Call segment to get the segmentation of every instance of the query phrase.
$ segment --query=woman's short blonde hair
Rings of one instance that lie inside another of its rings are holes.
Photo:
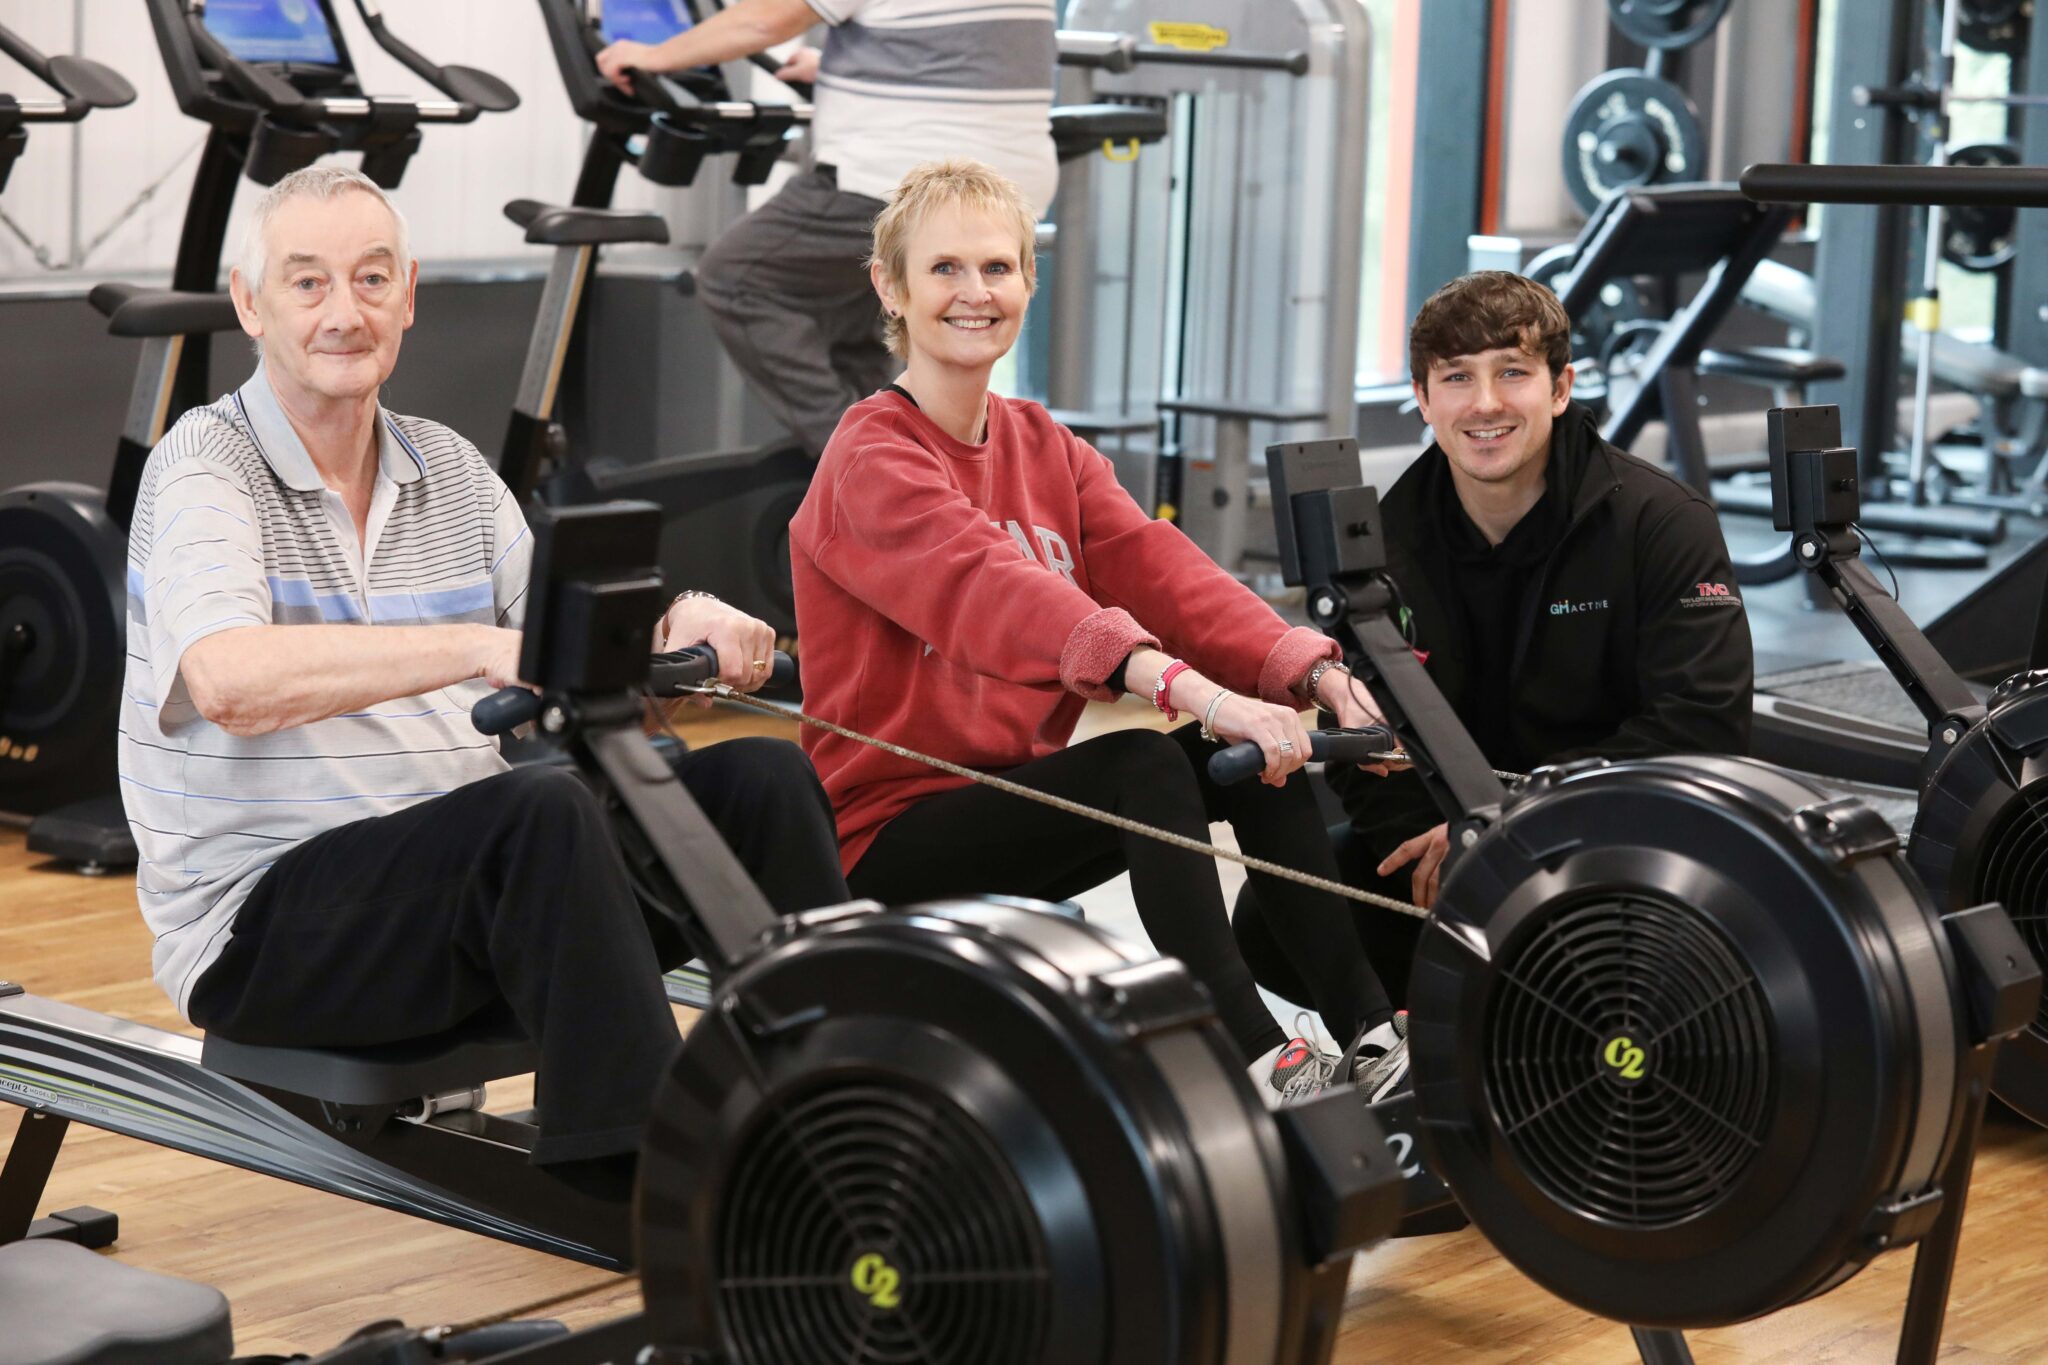
[[[914,231],[935,208],[948,205],[979,211],[1014,225],[1018,241],[1019,259],[1027,291],[1035,290],[1036,276],[1035,244],[1037,216],[1014,184],[988,165],[965,157],[924,163],[908,172],[873,225],[870,264],[879,264],[884,276],[900,294],[907,277],[907,250]],[[905,323],[899,315],[885,317],[885,340],[891,353],[906,359]]]

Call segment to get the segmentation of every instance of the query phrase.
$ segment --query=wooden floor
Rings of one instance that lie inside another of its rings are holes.
[[[636,1303],[637,1287],[626,1279],[76,1126],[51,1182],[49,1208],[91,1203],[120,1213],[123,1234],[112,1254],[136,1266],[211,1283],[230,1296],[242,1353],[323,1349],[366,1321],[397,1317],[418,1325],[467,1320],[587,1285],[599,1292],[553,1314],[578,1325],[600,1321]],[[1477,1365],[1634,1361],[1626,1330],[1567,1307],[1534,1286],[1471,1232],[1384,1245],[1356,1262],[1338,1361],[1356,1363],[1461,1361]],[[148,942],[128,879],[86,879],[30,858],[18,833],[0,828],[0,974],[42,994],[162,1027],[183,1028],[148,976]],[[2007,1118],[1994,1127],[1974,1181],[1943,1361],[2021,1365],[2048,1360],[2048,1142],[2048,1134]],[[1697,1334],[1693,1347],[1702,1365],[1742,1362],[1830,1365],[1888,1360],[1910,1266],[1910,1257],[1894,1254],[1831,1295],[1756,1324]],[[713,721],[690,738],[764,728]],[[493,1109],[525,1103],[515,1086],[493,1090]],[[0,1145],[11,1139],[20,1114],[0,1106]]]

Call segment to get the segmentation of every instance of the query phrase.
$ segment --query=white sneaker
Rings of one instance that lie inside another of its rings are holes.
[[[1409,1073],[1408,1016],[1406,1010],[1396,1013],[1392,1022],[1394,1037],[1391,1043],[1360,1041],[1352,1068],[1352,1080],[1368,1105],[1410,1089]]]

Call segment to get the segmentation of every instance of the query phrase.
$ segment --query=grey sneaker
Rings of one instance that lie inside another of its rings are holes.
[[[1352,1080],[1368,1105],[1409,1089],[1408,1012],[1400,1011],[1393,1019],[1396,1041],[1388,1048],[1367,1044],[1360,1045],[1352,1067]]]
[[[1315,1096],[1333,1082],[1337,1072],[1337,1059],[1323,1052],[1318,1045],[1318,1032],[1314,1019],[1305,1012],[1296,1017],[1297,1035],[1282,1048],[1269,1079],[1270,1086],[1277,1094],[1277,1104],[1297,1103]]]

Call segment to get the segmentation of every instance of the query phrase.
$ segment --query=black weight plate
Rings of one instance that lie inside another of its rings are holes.
[[[1698,115],[1682,90],[1672,83],[1639,70],[1625,69],[1602,73],[1578,92],[1567,115],[1561,154],[1565,181],[1575,201],[1588,214],[1609,197],[1626,189],[1698,180],[1704,163],[1706,146]]]
[[[1631,41],[1652,49],[1676,50],[1691,46],[1709,36],[1727,14],[1733,0],[1607,0],[1613,23]]]
[[[1944,222],[1943,259],[1967,271],[1986,272],[1997,270],[2010,262],[2016,254],[2016,212],[2012,207],[1986,206],[1959,206],[1948,209]],[[2019,149],[2011,143],[1978,143],[1951,150],[1948,160],[1952,166],[2010,167],[2020,165]]]
[[[1572,354],[1574,363],[1599,359],[1615,329],[1644,316],[1640,299],[1634,287],[1626,280],[1610,280],[1601,289],[1582,317],[1572,320]],[[1572,244],[1563,244],[1544,251],[1530,261],[1525,273],[1528,277],[1562,296],[1562,285],[1575,256]]]
[[[2015,57],[2023,55],[2027,45],[2033,8],[2032,0],[1962,0],[1959,10],[1958,39],[1966,46],[1978,51]]]

